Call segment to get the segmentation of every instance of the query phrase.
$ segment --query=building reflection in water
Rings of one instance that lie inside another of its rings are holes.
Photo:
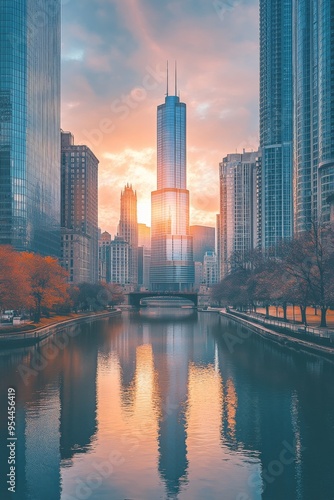
[[[128,336],[125,350],[121,338],[117,338],[115,349],[119,353],[122,387],[122,402],[123,414],[133,434],[142,434],[145,444],[145,448],[156,449],[159,474],[166,486],[168,497],[172,498],[179,493],[181,484],[186,482],[188,463],[186,445],[186,419],[185,415],[187,399],[188,365],[192,355],[193,322],[197,320],[193,310],[169,309],[165,313],[159,308],[145,308],[140,314],[140,320],[131,326],[131,331],[127,330],[129,324],[124,324],[124,331]],[[147,460],[141,448],[139,460]],[[135,371],[130,359],[135,359]],[[160,326],[159,331],[155,328],[158,320]],[[131,382],[128,375],[133,377]]]
[[[97,354],[98,350],[96,341],[93,336],[92,325],[88,324],[82,326],[83,330],[80,336],[73,339],[70,349],[65,349],[63,353],[63,362],[60,381],[60,398],[61,402],[60,423],[60,448],[62,460],[68,460],[72,458],[75,453],[82,453],[88,450],[92,439],[96,432],[97,428],[96,410],[97,402],[97,391],[96,387],[97,369]]]
[[[66,349],[55,351],[55,355],[50,356],[52,339],[48,339],[43,345],[25,350],[16,350],[18,354],[13,363],[10,362],[11,356],[6,357],[9,368],[4,374],[0,388],[1,401],[8,386],[17,388],[16,409],[16,435],[17,439],[16,456],[17,483],[16,498],[39,500],[47,498],[51,500],[61,500],[61,467],[70,464],[66,459],[73,457],[74,453],[87,451],[96,431],[96,384],[97,362],[97,345],[91,330],[91,325],[82,325],[80,335],[70,340]],[[7,442],[6,423],[1,418],[0,437],[2,443]],[[0,498],[8,498],[7,483],[0,481]],[[7,450],[1,450],[0,455],[2,470],[6,470]],[[18,367],[28,369],[25,381],[20,377]],[[6,361],[4,356],[1,360],[2,373]],[[43,358],[48,360],[45,364],[39,360]],[[35,370],[36,366],[42,366],[41,370]],[[62,334],[63,339],[67,336]]]
[[[332,385],[333,367],[321,360],[290,351],[252,336],[230,349],[230,344],[224,340],[224,332],[241,337],[238,328],[210,314],[179,316],[175,313],[159,320],[146,309],[145,315],[127,313],[110,323],[101,322],[93,326],[84,325],[80,334],[26,385],[21,382],[16,369],[20,361],[30,367],[37,350],[33,349],[18,359],[0,357],[0,392],[3,399],[9,386],[18,387],[17,411],[18,467],[21,472],[18,478],[18,498],[56,500],[76,497],[77,478],[87,478],[96,464],[108,461],[111,453],[118,453],[124,459],[90,496],[92,500],[115,498],[144,498],[148,500],[159,498],[213,498],[265,500],[279,500],[293,498],[297,500],[328,500],[324,492],[333,491],[332,468],[334,464],[333,454],[334,390]],[[280,454],[285,446],[293,459],[278,475]],[[0,440],[6,442],[6,421],[1,413]],[[6,450],[0,449],[1,467],[6,468]],[[1,497],[6,498],[6,485],[0,484]],[[328,397],[319,389],[325,385]]]
[[[123,416],[132,430],[141,429],[146,448],[154,449],[155,443],[147,438],[153,438],[157,428],[158,464],[159,474],[165,485],[168,498],[177,498],[189,485],[189,476],[203,479],[206,491],[211,489],[205,478],[216,475],[216,464],[230,453],[224,444],[227,439],[236,449],[236,417],[238,400],[231,373],[227,373],[225,383],[222,379],[219,366],[219,352],[217,344],[213,337],[208,333],[203,346],[203,336],[196,333],[197,314],[190,310],[165,311],[164,316],[155,308],[145,308],[140,314],[141,321],[137,323],[134,315],[132,325],[125,322],[124,331],[127,336],[126,352],[123,348],[123,340],[118,336],[113,346],[119,355],[122,385],[121,392],[127,394],[126,398],[121,395]],[[241,476],[245,482],[253,466],[251,463],[249,469],[234,478],[234,482],[227,478],[236,488]],[[136,372],[129,361],[135,351]],[[140,450],[138,461],[142,462],[144,451]],[[129,382],[128,366],[134,378]],[[222,428],[225,428],[225,439],[221,441]],[[145,429],[153,431],[147,436]]]
[[[160,475],[166,485],[168,495],[172,498],[179,493],[181,485],[187,481],[187,474],[188,464],[186,444],[186,408],[188,392],[188,368],[192,355],[192,349],[193,333],[191,323],[178,320],[162,324],[159,339],[155,339],[153,346],[155,366],[158,372],[158,383],[160,398],[159,442],[159,462],[158,466]]]

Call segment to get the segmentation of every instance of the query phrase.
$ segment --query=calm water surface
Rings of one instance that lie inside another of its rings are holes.
[[[16,452],[16,494],[8,494],[6,482],[8,449],[6,414],[2,412],[0,418],[0,498],[43,500],[156,500],[160,499],[199,500],[334,500],[334,365],[330,362],[266,342],[213,313],[197,313],[191,310],[146,308],[139,312],[123,313],[122,317],[85,324],[50,340],[41,347],[0,353],[0,383],[1,409],[6,409],[7,387],[16,387]]]

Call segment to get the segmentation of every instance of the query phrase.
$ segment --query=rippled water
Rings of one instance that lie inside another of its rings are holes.
[[[9,496],[6,485],[7,461],[7,422],[3,411],[0,417],[0,498],[67,500],[79,499],[106,500],[210,499],[225,500],[334,500],[334,366],[331,362],[266,342],[213,313],[197,313],[191,310],[146,308],[139,312],[123,313],[122,317],[91,323],[57,337],[57,347],[53,338],[41,347],[0,353],[1,408],[5,408],[7,387],[15,387],[17,394],[17,494]]]

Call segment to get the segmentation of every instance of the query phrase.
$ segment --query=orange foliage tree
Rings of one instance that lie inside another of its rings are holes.
[[[56,258],[48,257],[43,257],[37,254],[29,253],[23,253],[22,258],[23,264],[26,271],[30,290],[30,305],[34,310],[34,321],[39,322],[42,309],[49,310],[58,305],[64,304],[69,301],[68,289],[68,285],[66,281],[67,273],[59,264]]]
[[[0,311],[3,309],[20,309],[28,303],[27,299],[29,295],[29,285],[26,273],[25,273],[21,254],[17,252],[10,246],[4,245],[6,246],[0,246]]]

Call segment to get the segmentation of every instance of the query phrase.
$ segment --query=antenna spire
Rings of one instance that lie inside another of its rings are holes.
[[[177,96],[177,62],[175,59],[175,96]]]
[[[168,90],[169,92],[168,87],[169,76],[168,69],[168,59],[167,61],[167,85],[166,94],[168,97]]]

